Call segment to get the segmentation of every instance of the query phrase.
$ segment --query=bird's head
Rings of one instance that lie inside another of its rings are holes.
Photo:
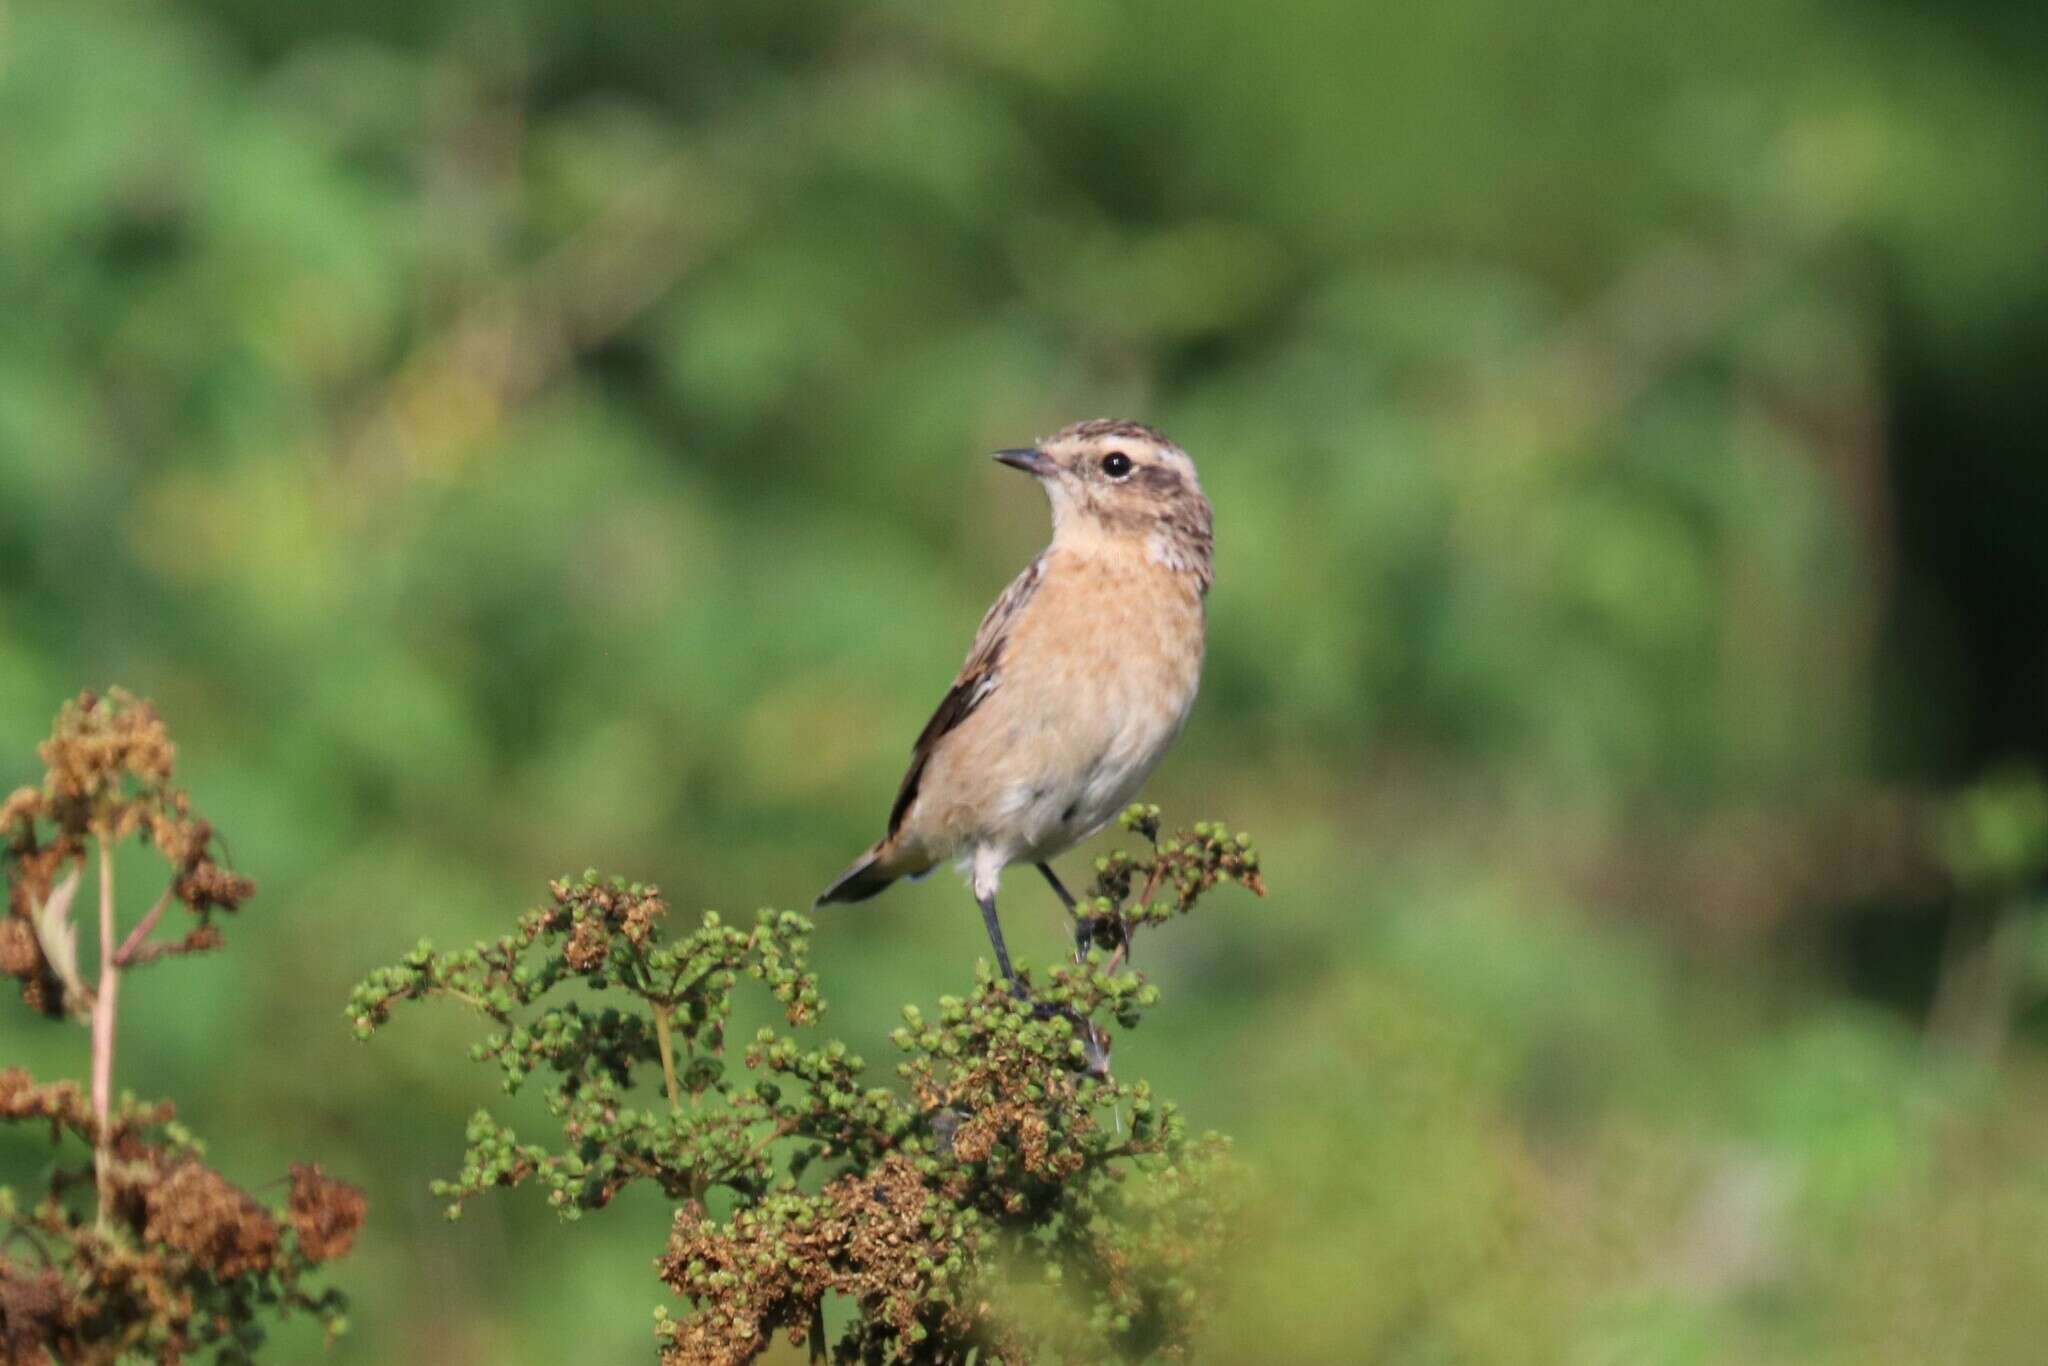
[[[1055,543],[1113,539],[1142,545],[1151,558],[1176,570],[1197,573],[1205,591],[1209,582],[1212,545],[1212,513],[1189,455],[1159,432],[1136,422],[1097,419],[1074,424],[1033,446],[995,452],[997,460],[1038,477],[1052,507]]]

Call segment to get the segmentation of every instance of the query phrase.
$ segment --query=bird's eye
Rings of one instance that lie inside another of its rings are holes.
[[[1111,452],[1104,457],[1101,463],[1101,467],[1105,474],[1114,479],[1121,479],[1129,475],[1133,467],[1133,461],[1123,452]]]

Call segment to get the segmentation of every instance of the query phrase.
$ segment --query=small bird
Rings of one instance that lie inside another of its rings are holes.
[[[1037,478],[1051,505],[1052,542],[1011,582],[984,617],[962,669],[918,739],[883,836],[819,896],[817,904],[865,901],[895,881],[957,858],[979,904],[1000,970],[1016,985],[995,905],[1001,872],[1013,863],[1031,861],[1071,912],[1075,902],[1047,862],[1102,828],[1133,798],[1179,732],[1196,697],[1205,645],[1205,599],[1212,582],[1212,510],[1187,454],[1158,431],[1132,421],[1096,420],[1075,423],[1033,447],[997,451],[993,458]]]

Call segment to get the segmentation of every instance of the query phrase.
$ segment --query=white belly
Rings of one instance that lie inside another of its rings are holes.
[[[1135,798],[1178,734],[1194,701],[1197,679],[1195,668],[1173,669],[1120,667],[1074,695],[1082,705],[1045,718],[1044,727],[1020,727],[1016,740],[1019,751],[1045,754],[1045,764],[1020,764],[1001,798],[1005,818],[996,823],[1014,840],[1009,861],[1044,860],[1063,852],[1106,825]]]

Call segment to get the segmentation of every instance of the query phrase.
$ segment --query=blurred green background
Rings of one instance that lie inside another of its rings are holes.
[[[682,909],[802,905],[879,830],[908,748],[992,596],[1046,535],[1041,495],[982,453],[1099,414],[1155,421],[1193,453],[1218,510],[1219,569],[1203,700],[1147,795],[1180,819],[1220,815],[1260,836],[1275,894],[1206,911],[1149,953],[1167,1001],[1117,1058],[1239,1143],[1261,1182],[1212,1359],[1422,1363],[2025,1362],[2048,1340],[2048,1070],[2037,792],[2022,775],[2048,752],[2048,88],[2038,4],[1743,0],[1712,6],[1307,3],[699,4],[0,0],[0,788],[36,779],[33,747],[63,697],[118,681],[161,705],[195,797],[263,888],[221,955],[140,975],[126,993],[121,1083],[175,1099],[226,1170],[253,1182],[309,1156],[371,1189],[374,1222],[339,1275],[356,1307],[336,1364],[647,1361],[666,1211],[646,1197],[569,1227],[518,1195],[448,1225],[425,1190],[494,1086],[455,1011],[420,1010],[365,1049],[340,1019],[349,985],[416,942],[494,934],[557,873],[591,864],[660,882]],[[958,882],[943,875],[824,917],[816,943],[836,1033],[879,1061],[899,1004],[959,989],[986,941]],[[50,1074],[83,1074],[85,1039],[7,1010],[0,1049]],[[1060,947],[1050,898],[1019,876],[1005,899],[1012,946],[1042,964]],[[279,1361],[319,1359],[304,1325],[277,1337]]]

